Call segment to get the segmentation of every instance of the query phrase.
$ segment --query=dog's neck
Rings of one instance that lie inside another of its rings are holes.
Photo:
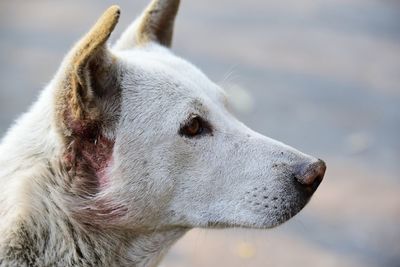
[[[164,255],[175,241],[183,235],[185,231],[181,230],[173,230],[149,233],[128,233],[107,231],[101,232],[88,232],[75,225],[66,217],[60,211],[57,215],[43,214],[32,215],[27,219],[16,222],[10,229],[0,246],[0,265],[11,266],[105,266],[119,266],[156,267]]]
[[[172,244],[186,233],[186,230],[182,229],[174,229],[176,230],[171,230],[140,235],[134,238],[128,247],[125,255],[126,259],[123,266],[153,267],[157,266],[159,262],[172,245]]]
[[[0,145],[0,181],[7,190],[0,195],[0,265],[11,266],[50,266],[54,265],[71,266],[128,266],[155,267],[169,247],[187,231],[183,229],[175,229],[143,232],[108,228],[104,229],[88,229],[70,216],[65,199],[67,192],[60,181],[65,178],[63,172],[57,164],[58,159],[62,154],[57,144],[57,139],[51,125],[51,119],[42,119],[51,117],[51,111],[46,102],[46,91],[30,112],[23,116],[9,132]]]
[[[0,264],[4,264],[7,266],[50,266],[54,265],[71,266],[122,266],[153,267],[157,266],[163,256],[174,242],[184,234],[184,230],[173,230],[149,233],[119,233],[107,231],[103,232],[88,232],[75,225],[66,217],[60,212],[56,215],[45,214],[31,215],[30,218],[16,222],[9,230],[7,234],[7,239],[3,240],[0,246]],[[39,221],[44,219],[47,221]]]

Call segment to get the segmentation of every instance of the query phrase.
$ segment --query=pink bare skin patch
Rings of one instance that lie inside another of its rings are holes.
[[[107,174],[107,170],[111,163],[114,144],[114,141],[107,138],[101,135],[86,135],[81,136],[76,135],[68,147],[64,158],[68,167],[70,175],[75,177],[72,179],[75,181],[79,180],[88,186],[86,190],[90,189],[90,192],[97,191],[108,182]]]
[[[71,189],[83,198],[83,202],[73,210],[73,216],[82,223],[88,226],[92,229],[101,229],[113,225],[125,216],[127,208],[114,203],[113,199],[105,199],[104,196],[100,198],[95,196],[101,191],[106,188],[109,181],[108,170],[112,163],[112,154],[114,145],[114,141],[101,135],[95,138],[76,138],[67,152],[65,158],[69,160],[72,167],[69,174],[73,175]]]
[[[78,119],[74,118],[69,110],[64,111],[64,120],[66,128],[71,132],[67,142],[67,148],[65,154],[65,162],[67,166],[77,172],[84,171],[90,171],[92,175],[94,175],[99,178],[97,174],[103,173],[101,176],[104,176],[104,170],[109,164],[112,154],[114,145],[114,141],[103,136],[101,132],[101,123],[90,119]]]
[[[107,167],[109,167],[111,162],[113,149],[114,145],[114,141],[108,139],[103,136],[99,136],[94,140],[80,142],[81,147],[79,149],[81,150],[82,160],[92,168],[95,174],[98,179],[100,185],[104,184],[107,180]]]
[[[102,228],[115,223],[125,215],[127,211],[126,208],[116,204],[112,199],[107,199],[97,197],[99,192],[106,188],[109,182],[108,171],[113,161],[113,156],[114,141],[101,134],[99,123],[81,120],[75,120],[67,119],[68,127],[72,132],[70,139],[70,143],[67,147],[64,156],[64,163],[67,168],[70,178],[69,185],[72,193],[81,197],[81,203],[75,203],[76,207],[72,211],[75,218],[84,224],[91,226],[92,229]]]

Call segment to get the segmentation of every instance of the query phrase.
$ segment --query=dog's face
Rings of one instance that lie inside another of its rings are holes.
[[[308,166],[317,160],[283,144],[266,137],[253,131],[237,120],[228,109],[228,100],[222,89],[212,82],[195,67],[164,49],[156,46],[117,53],[118,57],[126,63],[126,73],[122,81],[122,98],[121,120],[117,130],[115,149],[115,176],[120,176],[118,183],[123,180],[128,183],[122,189],[127,200],[132,195],[130,205],[152,216],[157,215],[163,223],[190,226],[233,226],[270,227],[283,222],[298,212],[306,204],[313,190],[300,185],[295,177],[304,165]],[[142,208],[137,205],[141,201],[134,196],[144,199]]]
[[[124,224],[142,228],[157,229],[176,227],[223,227],[238,226],[260,228],[273,227],[289,219],[304,207],[321,181],[325,171],[325,164],[321,161],[253,131],[235,118],[229,110],[229,101],[222,88],[212,82],[199,70],[191,64],[175,55],[164,45],[170,44],[173,23],[178,1],[155,1],[120,39],[114,48],[105,55],[103,48],[96,51],[95,60],[89,59],[84,66],[91,66],[91,86],[102,83],[99,87],[111,86],[113,93],[101,95],[96,102],[101,113],[112,122],[98,131],[110,141],[112,149],[105,149],[110,155],[103,157],[108,161],[96,170],[101,188],[97,198],[105,198],[116,207],[123,207],[120,215]],[[104,71],[92,71],[104,68],[98,66],[107,65],[107,77],[92,77],[98,75],[104,75]],[[163,26],[162,32],[152,31],[159,26]],[[94,149],[92,153],[105,154]],[[146,23],[158,26],[150,28]]]

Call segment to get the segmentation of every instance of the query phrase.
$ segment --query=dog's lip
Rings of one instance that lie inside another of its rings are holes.
[[[218,222],[207,222],[207,224],[205,226],[206,228],[217,229],[233,228],[233,227],[237,228],[252,229],[268,229],[273,227],[275,226],[265,225],[260,225],[256,223],[236,223]]]
[[[238,228],[249,229],[257,229],[261,230],[270,229],[280,225],[286,221],[289,219],[286,220],[281,222],[279,221],[275,222],[263,223],[255,223],[257,222],[251,223],[236,223],[216,222],[207,222],[207,224],[203,227],[207,228],[214,229]]]
[[[222,222],[208,221],[204,227],[208,228],[217,229],[222,229],[235,227],[239,228],[250,229],[259,229],[261,230],[266,229],[270,229],[278,226],[288,221],[299,213],[303,209],[305,205],[303,206],[297,206],[292,210],[288,210],[284,212],[277,212],[274,214],[269,213],[265,215],[265,217],[253,222],[226,222],[220,221]],[[270,218],[273,217],[277,219],[271,220]]]

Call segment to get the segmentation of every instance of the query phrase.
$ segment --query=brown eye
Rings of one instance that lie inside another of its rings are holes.
[[[201,117],[197,116],[193,116],[180,130],[180,134],[189,137],[194,137],[199,135],[205,132],[210,132],[210,128],[208,123],[204,121]]]
[[[182,129],[182,133],[187,136],[192,137],[201,133],[202,131],[201,123],[199,117],[193,117]]]

